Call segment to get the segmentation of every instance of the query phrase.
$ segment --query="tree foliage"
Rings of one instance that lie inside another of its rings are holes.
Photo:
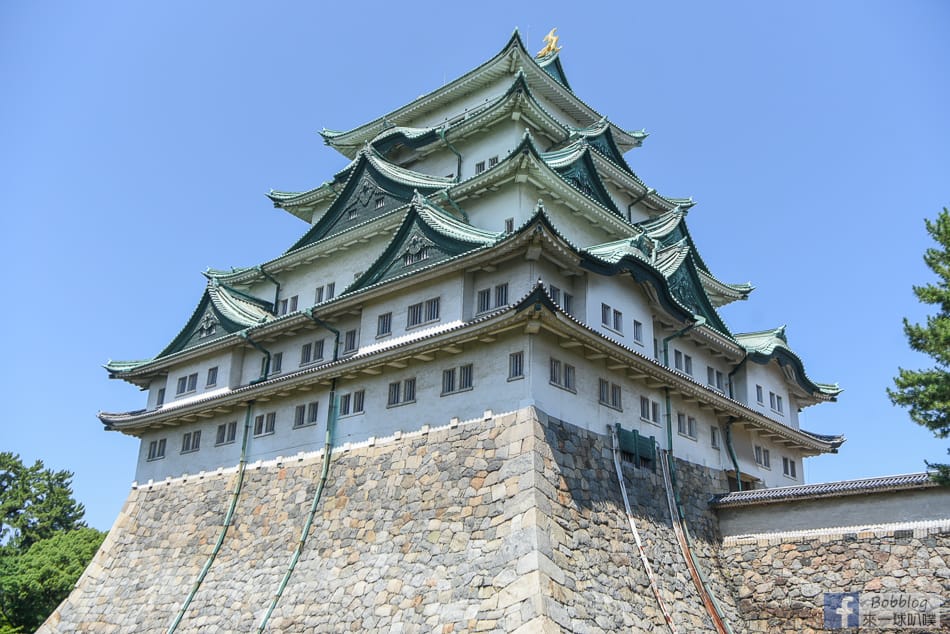
[[[68,594],[101,543],[106,533],[86,527],[82,520],[85,508],[73,499],[71,487],[72,472],[47,470],[40,460],[29,466],[25,465],[17,454],[0,451],[0,634],[9,634],[34,631]]]
[[[925,220],[927,231],[938,245],[925,250],[924,262],[938,277],[935,283],[912,287],[914,292],[920,302],[937,307],[936,314],[928,316],[924,324],[910,323],[905,317],[904,328],[910,347],[931,357],[935,363],[934,367],[918,370],[899,369],[899,374],[894,380],[896,389],[888,389],[888,395],[894,404],[908,408],[911,420],[930,429],[937,437],[946,438],[950,433],[950,211],[945,207],[934,221]],[[928,464],[934,471],[935,478],[945,484],[950,484],[950,463]]]
[[[72,473],[65,471],[53,471],[45,468],[42,462],[38,460],[31,466],[26,466],[18,455],[8,452],[0,452],[0,542],[24,552],[35,542],[53,536],[56,532],[83,527],[84,506],[73,499],[71,487]]]
[[[24,553],[9,553],[0,555],[0,614],[6,622],[8,632],[30,632],[35,630],[70,592],[85,568],[103,541],[105,534],[95,529],[83,527],[74,530],[60,531],[51,537],[35,542]]]

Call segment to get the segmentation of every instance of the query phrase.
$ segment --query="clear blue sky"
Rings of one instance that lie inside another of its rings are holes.
[[[787,324],[789,340],[815,381],[839,382],[846,390],[838,403],[805,409],[803,427],[849,437],[840,454],[806,461],[808,481],[919,471],[924,461],[945,459],[945,445],[891,406],[884,393],[899,365],[918,368],[930,360],[907,350],[901,318],[924,319],[910,286],[932,279],[920,256],[929,244],[922,221],[950,203],[950,39],[950,2],[930,2],[626,3],[613,9],[582,3],[545,2],[523,9],[514,3],[328,3],[122,2],[50,3],[0,2],[0,159],[2,266],[4,282],[1,448],[75,472],[74,488],[92,526],[109,528],[133,480],[137,440],[102,430],[95,413],[141,408],[145,395],[125,383],[110,381],[100,366],[108,359],[149,358],[169,342],[193,310],[203,288],[202,269],[257,264],[285,250],[307,226],[268,203],[268,189],[301,190],[317,185],[346,163],[315,134],[320,128],[347,129],[374,118],[467,71],[496,53],[517,25],[534,51],[549,28],[560,27],[563,63],[576,93],[619,125],[651,132],[645,146],[626,155],[638,175],[665,195],[696,197],[689,221],[703,256],[716,275],[728,281],[751,281],[758,287],[750,300],[724,309],[725,320],[738,332]]]

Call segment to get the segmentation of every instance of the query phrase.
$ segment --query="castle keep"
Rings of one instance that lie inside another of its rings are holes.
[[[947,593],[947,517],[926,479],[858,483],[827,494],[804,485],[804,458],[837,450],[845,438],[800,429],[798,415],[804,407],[835,400],[840,388],[811,380],[781,327],[734,334],[716,309],[751,295],[752,285],[723,282],[703,261],[686,225],[692,200],[661,195],[641,180],[623,156],[643,144],[647,134],[621,128],[573,94],[552,31],[542,52],[530,55],[517,33],[485,64],[396,110],[346,132],[324,130],[324,141],[350,161],[326,182],[306,192],[271,191],[272,204],[305,222],[300,239],[273,260],[238,270],[208,270],[205,291],[177,336],[151,360],[108,363],[109,374],[148,391],[143,410],[99,414],[106,427],[141,439],[135,486],[105,544],[71,595],[42,631],[150,632],[327,631],[452,632],[779,631],[823,629],[821,593],[905,586],[900,570],[914,564],[914,592]],[[859,500],[871,492],[893,496],[909,490],[921,497],[913,516],[874,521]],[[773,520],[794,502],[798,533]],[[877,567],[847,566],[858,549]],[[825,522],[829,495],[841,521]]]

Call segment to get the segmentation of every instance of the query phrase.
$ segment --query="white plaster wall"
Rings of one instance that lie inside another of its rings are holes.
[[[749,361],[745,363],[747,405],[762,414],[796,429],[798,428],[797,412],[787,390],[784,374],[774,360],[765,365]],[[770,391],[783,398],[783,412],[779,413],[771,408],[769,396]],[[763,389],[763,403],[757,403],[755,385],[761,385]]]
[[[609,277],[592,274],[587,277],[586,309],[587,325],[606,336],[636,350],[649,357],[653,356],[654,327],[652,314],[653,308],[641,286],[626,274]],[[613,309],[621,310],[623,317],[623,332],[614,331],[612,327],[605,327],[601,321],[601,303],[606,303]],[[634,340],[634,319],[642,323],[643,329],[642,344]]]
[[[533,215],[537,204],[537,199],[531,200],[522,196],[521,188],[507,186],[496,192],[486,192],[477,198],[469,198],[459,203],[466,212],[472,225],[478,228],[490,231],[501,232],[505,230],[505,219],[514,218],[514,228],[516,229],[522,225]]]

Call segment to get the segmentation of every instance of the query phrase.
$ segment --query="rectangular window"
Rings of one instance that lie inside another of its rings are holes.
[[[200,442],[201,430],[183,433],[181,453],[186,453],[198,451],[200,448]]]
[[[643,324],[635,319],[633,325],[633,338],[635,342],[642,344],[643,342]]]
[[[776,395],[776,411],[782,414],[784,410],[783,405],[783,397],[778,395]]]
[[[553,285],[549,285],[549,294],[551,298],[554,303],[560,305],[561,299],[561,289],[557,287]]]
[[[317,304],[321,303],[324,299],[324,286],[320,286],[315,289],[315,299],[314,303]]]
[[[216,365],[215,367],[209,368],[207,372],[206,383],[206,387],[215,386],[217,382],[218,368]]]
[[[504,222],[505,224],[505,232],[508,233],[512,233],[514,229],[514,218],[506,218]]]
[[[473,364],[467,364],[459,367],[459,373],[458,390],[467,390],[473,387]]]
[[[620,410],[622,407],[622,393],[621,386],[610,382],[604,379],[599,379],[598,388],[598,398],[600,404]]]
[[[318,417],[318,401],[313,401],[308,404],[307,417],[307,424],[316,424]]]
[[[313,342],[313,348],[312,361],[318,361],[324,359],[324,339],[321,339]]]
[[[576,391],[576,374],[574,366],[565,363],[564,368],[564,388],[572,391]]]
[[[640,399],[640,418],[646,420],[650,420],[650,401],[647,397],[641,396]]]
[[[783,456],[783,474],[789,477],[793,478],[797,478],[796,471],[796,462],[793,460]]]
[[[312,343],[309,342],[302,345],[301,350],[300,361],[300,365],[310,364],[312,356]]]
[[[495,286],[495,307],[504,306],[508,304],[508,284],[504,283]]]
[[[344,347],[343,352],[347,353],[355,351],[357,347],[357,330],[353,329],[345,332],[344,339]]]
[[[295,312],[298,307],[298,302],[299,296],[295,295],[290,298],[289,303],[289,312]]]
[[[388,312],[378,316],[377,331],[377,337],[383,337],[391,334],[391,329],[392,313]]]
[[[477,312],[480,313],[490,310],[491,306],[491,289],[483,289],[478,291],[477,296]]]
[[[339,407],[339,414],[342,416],[350,414],[351,400],[351,394],[344,394],[340,396]]]
[[[550,377],[549,380],[552,384],[561,385],[562,380],[561,375],[561,362],[557,359],[551,358],[549,362]]]
[[[621,387],[616,384],[611,384],[611,396],[610,405],[617,409],[622,409],[622,394]]]
[[[602,325],[610,327],[611,313],[611,308],[607,304],[601,303],[601,317]]]
[[[359,390],[353,393],[353,413],[356,414],[362,413],[364,410],[365,390]]]
[[[496,156],[490,157],[488,160],[488,167],[491,168],[498,164],[499,160],[499,158],[496,154]]]
[[[756,399],[757,403],[762,404],[763,404],[763,389],[761,385],[756,385]]]
[[[158,393],[157,391],[156,407],[162,407],[165,399],[166,388],[162,387],[164,388],[159,388]]]
[[[712,448],[719,449],[720,447],[720,429],[716,426],[710,426],[710,445]]]
[[[687,416],[687,432],[689,437],[695,439],[696,437],[696,419],[691,416]]]
[[[326,285],[326,300],[332,299],[335,295],[335,282],[331,282]]]
[[[677,430],[679,434],[683,435],[687,435],[687,418],[685,414],[677,412]]]
[[[278,313],[280,315],[286,315],[288,311],[288,299],[283,299],[278,302],[278,308],[279,306]]]
[[[254,435],[259,436],[273,434],[275,430],[276,422],[276,412],[270,412],[270,413],[258,415],[255,417],[254,430]]]
[[[674,350],[674,365],[675,369],[683,371],[683,356],[682,352],[678,350]]]
[[[151,461],[155,460],[164,459],[165,453],[166,439],[160,439],[155,441],[150,441],[148,451],[147,460]]]
[[[295,409],[294,420],[293,427],[300,427],[305,425],[306,419],[306,405],[298,405]]]
[[[442,394],[446,394],[455,392],[456,378],[456,371],[453,367],[452,369],[444,370],[442,376]]]
[[[612,314],[613,321],[612,324],[613,330],[619,332],[623,332],[623,321],[622,312],[615,309],[613,309]]]
[[[609,382],[603,379],[599,379],[598,390],[598,399],[601,404],[605,404],[609,402]]]
[[[651,421],[659,425],[660,421],[660,408],[659,403],[655,401],[651,401]]]
[[[684,372],[692,377],[693,371],[692,357],[687,354],[683,354],[684,360]]]
[[[517,351],[519,352],[510,353],[509,358],[509,372],[508,379],[510,380],[524,378],[524,355],[523,351]]]
[[[562,309],[568,314],[573,315],[574,296],[564,291],[563,298]]]
[[[215,444],[220,445],[232,443],[235,441],[236,433],[236,428],[237,422],[233,421],[228,423],[218,425]]]
[[[425,304],[425,320],[428,322],[438,320],[440,316],[440,298],[434,298],[426,301]]]
[[[707,366],[707,384],[711,386],[715,386],[715,370],[711,366]]]
[[[480,161],[475,163],[475,175],[480,174],[485,171],[485,161]]]
[[[756,464],[765,468],[770,468],[770,455],[769,450],[759,445],[754,445],[754,455]]]
[[[414,378],[405,379],[403,383],[403,402],[409,403],[410,402],[415,402],[416,379]]]
[[[400,404],[401,394],[401,383],[398,381],[389,384],[387,406],[392,406]]]
[[[407,327],[413,327],[422,323],[423,309],[423,303],[411,304],[408,308],[407,319]]]
[[[177,382],[177,387],[176,394],[182,394],[187,392],[196,391],[198,374],[194,373],[185,377],[180,377]]]
[[[658,361],[660,357],[659,354],[659,345],[658,340],[657,338],[653,338],[654,359]]]
[[[282,370],[282,352],[277,352],[272,355],[271,364],[271,369],[272,373],[280,373]]]

